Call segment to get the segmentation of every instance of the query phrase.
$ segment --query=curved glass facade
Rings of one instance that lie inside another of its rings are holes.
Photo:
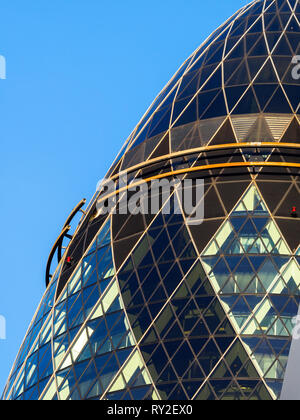
[[[157,214],[145,215],[112,214],[106,217],[97,212],[99,197],[95,197],[81,221],[49,285],[25,338],[3,394],[3,399],[20,400],[36,399],[47,400],[87,399],[124,400],[274,400],[280,398],[291,346],[295,317],[298,313],[300,298],[300,265],[299,228],[300,190],[299,169],[300,126],[299,111],[300,83],[293,71],[295,67],[294,57],[300,54],[300,5],[298,0],[258,0],[244,7],[223,25],[190,57],[155,101],[129,138],[109,172],[111,179],[127,172],[130,179],[163,177],[175,179],[179,170],[183,179],[200,178],[205,182],[204,206],[205,216],[202,225],[190,224],[186,213],[174,211],[180,204],[179,191],[175,188],[168,197],[162,197]],[[170,205],[171,212],[164,211]]]

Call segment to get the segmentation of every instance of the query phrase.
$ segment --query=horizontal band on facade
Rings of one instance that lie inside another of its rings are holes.
[[[172,171],[140,180],[138,182],[128,185],[105,196],[98,199],[98,203],[103,202],[110,198],[146,183],[153,181],[176,176],[179,175],[183,175],[191,173],[202,172],[210,170],[218,169],[237,168],[249,168],[253,167],[266,168],[293,168],[300,169],[300,163],[278,162],[233,162],[235,163],[215,164],[199,166]],[[109,180],[113,180],[112,178]]]
[[[170,154],[161,156],[133,166],[114,175],[109,180],[115,180],[119,178],[123,175],[129,174],[134,172],[140,170],[144,169],[152,165],[172,159],[188,156],[199,153],[207,153],[227,150],[238,149],[270,149],[268,148],[277,149],[293,149],[300,150],[300,144],[294,143],[265,142],[249,142],[245,143],[238,143],[222,144],[218,145],[201,147],[172,153]]]

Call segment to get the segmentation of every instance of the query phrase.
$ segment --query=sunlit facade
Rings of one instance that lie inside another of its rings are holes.
[[[246,5],[216,31],[185,63],[155,101],[129,138],[108,174],[111,180],[126,172],[130,180],[162,176],[205,179],[205,218],[202,224],[190,224],[186,214],[164,214],[165,205],[174,206],[179,198],[176,190],[163,202],[158,213],[151,215],[98,215],[99,197],[95,196],[85,212],[62,257],[27,333],[5,388],[3,399],[26,400],[275,400],[280,398],[292,341],[293,319],[298,313],[300,298],[300,249],[299,244],[300,220],[300,145],[300,82],[294,57],[300,54],[300,5],[298,0],[259,0]]]

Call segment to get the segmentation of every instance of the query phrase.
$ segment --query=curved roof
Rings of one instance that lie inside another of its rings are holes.
[[[231,141],[280,141],[287,131],[291,142],[298,141],[300,132],[299,119],[300,80],[295,77],[296,68],[293,62],[294,57],[300,54],[300,5],[298,0],[256,0],[243,8],[227,21],[216,31],[188,59],[156,99],[125,144],[115,164],[118,169],[124,169],[157,156],[211,144],[220,130],[224,131],[221,135],[225,144],[227,136]]]

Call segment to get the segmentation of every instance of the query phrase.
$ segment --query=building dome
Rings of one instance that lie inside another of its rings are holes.
[[[109,196],[102,190],[96,193],[72,236],[70,225],[75,214],[85,203],[80,203],[70,215],[50,255],[46,272],[47,289],[27,333],[5,388],[3,399],[20,400],[93,400],[274,400],[289,396],[295,349],[293,322],[298,313],[300,298],[300,249],[299,245],[300,207],[299,155],[300,131],[299,123],[300,71],[300,3],[295,0],[258,0],[245,6],[215,32],[185,63],[155,101],[128,140],[106,177],[116,184],[120,197],[126,188],[121,188],[121,178],[126,175],[133,186],[143,178],[149,188],[150,180],[204,180],[204,192],[195,205],[204,207],[204,220],[196,224],[190,223],[189,216],[178,204],[179,194],[176,188],[166,197],[161,195],[160,206],[154,214],[101,213]],[[58,265],[51,276],[51,263],[57,250]],[[63,242],[70,240],[63,255]]]
[[[155,156],[206,145],[214,144],[216,135],[221,136],[223,131],[228,140],[245,141],[260,141],[262,137],[267,141],[277,141],[282,139],[293,120],[292,129],[296,140],[299,129],[298,121],[295,117],[299,114],[299,102],[300,92],[299,79],[295,80],[292,75],[293,64],[291,58],[300,54],[299,37],[299,24],[297,12],[300,13],[299,6],[295,0],[289,1],[254,1],[244,7],[209,37],[207,41],[197,50],[188,59],[155,101],[129,139],[123,152],[122,169]],[[230,123],[233,132],[227,132]]]

